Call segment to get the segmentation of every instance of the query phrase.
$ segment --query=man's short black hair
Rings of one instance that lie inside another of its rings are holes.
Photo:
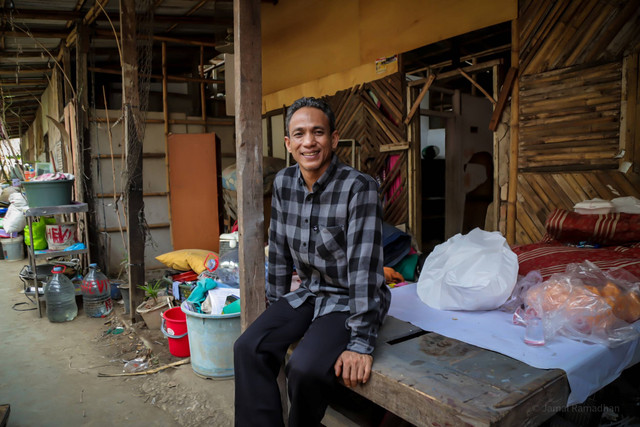
[[[288,138],[289,134],[289,127],[292,116],[295,112],[304,107],[309,107],[316,108],[322,111],[327,117],[329,119],[330,133],[331,134],[336,130],[335,123],[335,116],[329,105],[324,100],[311,97],[304,97],[297,100],[288,108],[285,121],[286,135]]]

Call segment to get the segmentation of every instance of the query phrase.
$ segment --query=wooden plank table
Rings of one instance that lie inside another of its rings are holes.
[[[540,424],[565,407],[569,393],[569,386],[565,372],[559,369],[537,369],[507,356],[424,330],[389,316],[381,329],[377,347],[374,353],[374,362],[370,381],[364,386],[355,387],[354,391],[416,426],[453,426],[464,425],[481,426],[514,425],[524,426]]]

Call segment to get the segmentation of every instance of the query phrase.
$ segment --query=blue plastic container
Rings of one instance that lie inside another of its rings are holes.
[[[234,343],[241,333],[240,313],[221,315],[213,315],[197,313],[189,310],[183,301],[181,308],[186,316],[192,370],[198,375],[205,378],[228,378],[234,376],[233,355],[233,347]]]

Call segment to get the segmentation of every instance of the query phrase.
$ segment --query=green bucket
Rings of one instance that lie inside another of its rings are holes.
[[[27,201],[30,208],[37,207],[41,207],[67,205],[71,204],[74,179],[67,180],[39,181],[22,181],[21,183],[24,190]]]

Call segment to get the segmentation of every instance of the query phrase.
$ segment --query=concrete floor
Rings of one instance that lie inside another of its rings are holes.
[[[0,260],[0,404],[8,403],[12,406],[7,426],[102,426],[115,425],[148,426],[233,425],[233,380],[221,381],[206,380],[195,376],[189,364],[150,375],[127,377],[98,377],[98,372],[120,373],[124,365],[113,340],[107,340],[102,334],[109,328],[104,319],[89,318],[80,310],[77,318],[67,323],[50,323],[45,314],[39,319],[37,310],[18,311],[35,307],[21,292],[23,288],[19,275],[20,269],[28,262]],[[146,337],[162,355],[160,364],[180,360],[167,355],[167,339],[159,331]],[[134,328],[138,333],[151,333],[145,328]],[[122,333],[120,340],[135,339]],[[117,306],[116,312],[123,312],[122,306]]]

